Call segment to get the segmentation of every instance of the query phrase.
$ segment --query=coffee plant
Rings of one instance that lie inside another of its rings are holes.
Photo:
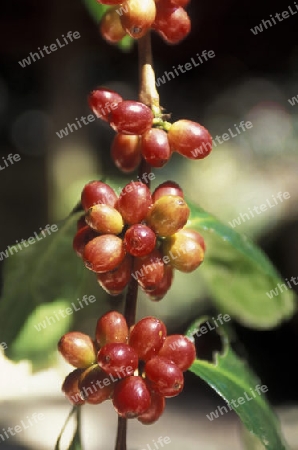
[[[58,350],[73,369],[62,382],[62,391],[73,407],[71,414],[77,418],[77,428],[68,450],[81,449],[80,416],[84,404],[98,405],[110,399],[118,416],[115,450],[126,450],[126,433],[128,420],[135,419],[145,425],[152,425],[162,415],[170,398],[179,395],[184,386],[184,372],[188,370],[206,382],[234,409],[246,428],[268,450],[280,450],[288,448],[280,432],[278,422],[264,395],[255,395],[252,401],[233,406],[233,400],[244,394],[252,396],[252,388],[261,381],[231,347],[229,317],[248,327],[259,329],[273,328],[294,314],[294,295],[289,290],[269,300],[264,294],[280,281],[280,276],[264,253],[251,242],[184,197],[183,188],[174,180],[166,180],[151,191],[152,168],[161,169],[170,161],[173,153],[192,160],[200,173],[200,159],[207,158],[212,149],[212,138],[205,126],[184,117],[171,123],[171,114],[165,112],[166,105],[161,106],[155,82],[150,39],[152,30],[169,45],[180,44],[191,30],[191,18],[186,11],[189,0],[127,0],[121,4],[114,0],[88,0],[86,4],[100,21],[99,29],[103,39],[121,49],[130,47],[135,40],[139,50],[140,87],[138,100],[126,99],[113,90],[100,86],[87,95],[91,111],[116,132],[110,146],[110,157],[119,171],[135,179],[118,188],[120,184],[103,176],[82,186],[80,201],[56,233],[8,260],[4,269],[4,284],[0,312],[0,330],[8,347],[7,354],[13,359],[29,358],[35,363],[42,352],[44,365],[51,363],[52,348],[58,344]],[[151,314],[136,321],[138,293],[143,292],[149,302],[161,302],[166,295],[170,297],[173,280],[177,271],[181,272],[187,283],[187,274],[197,270],[204,278],[218,314],[212,322],[222,345],[221,351],[213,351],[213,361],[204,359],[196,339],[206,332],[207,316],[197,318],[183,334],[168,334],[164,322]],[[109,295],[110,303],[99,306],[96,327],[87,334],[71,330],[71,321],[68,316],[38,342],[29,342],[33,326],[47,314],[69,306],[78,292],[86,293],[90,282]],[[124,304],[113,303],[115,296],[123,295]],[[55,448],[60,448],[61,435]],[[31,282],[22,284],[30,277]]]

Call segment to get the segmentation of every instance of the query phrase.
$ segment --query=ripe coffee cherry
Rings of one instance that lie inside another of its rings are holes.
[[[110,206],[114,207],[117,201],[117,195],[111,187],[104,183],[100,181],[92,181],[84,186],[81,196],[81,202],[84,209],[86,211],[91,207],[96,204],[106,204]]]
[[[119,2],[119,0],[97,0],[98,3],[106,5],[117,5]]]
[[[196,241],[202,248],[205,253],[206,249],[206,245],[203,237],[201,234],[194,230],[183,228],[185,229],[179,231],[182,231],[182,234]]]
[[[141,135],[146,131],[151,128],[153,118],[153,114],[150,108],[144,104],[139,102],[133,101],[123,101],[118,104],[117,108],[111,112],[110,117],[110,124],[114,130],[120,133],[132,135]]]
[[[145,369],[146,376],[150,382],[150,386],[153,390],[166,397],[173,397],[179,394],[183,389],[184,383],[184,379],[183,374],[176,364],[165,358],[160,356],[157,356],[146,362]]]
[[[98,319],[96,327],[96,340],[102,348],[105,344],[112,343],[127,343],[128,339],[128,327],[125,319],[123,315],[116,311],[110,311]]]
[[[121,233],[124,225],[122,217],[120,213],[114,208],[108,205],[104,204],[96,204],[89,209],[86,214],[86,223],[93,229],[99,233],[107,234],[109,233],[113,234],[117,234]]]
[[[96,360],[96,356],[93,342],[89,336],[83,333],[72,331],[74,332],[69,332],[62,336],[58,343],[58,349],[61,354],[67,362],[75,367],[80,368],[86,368],[93,364]]]
[[[86,370],[81,376],[79,383],[79,387],[81,395],[86,401],[87,403],[94,404],[99,404],[108,399],[111,398],[114,388],[114,383],[107,373],[106,373],[96,364]]]
[[[85,227],[86,225],[85,219],[85,215],[83,215],[78,219],[77,224],[77,231],[81,230],[80,229]]]
[[[123,291],[130,281],[132,269],[132,257],[127,254],[123,260],[117,268],[111,271],[103,273],[97,273],[97,280],[101,287],[110,295],[114,296],[119,295]]]
[[[210,154],[212,147],[212,138],[207,129],[195,122],[183,119],[173,123],[168,133],[168,137],[171,149],[190,159],[203,159]]]
[[[82,257],[83,255],[84,250],[87,243],[97,236],[97,233],[88,226],[87,226],[85,222],[85,226],[77,231],[73,240],[73,248],[77,254],[78,256]]]
[[[108,121],[110,115],[113,110],[116,109],[118,104],[123,101],[122,97],[119,94],[112,90],[104,88],[98,88],[90,93],[88,99],[89,106],[95,115],[99,118],[105,121]]]
[[[156,16],[154,22],[152,26],[163,38],[167,43],[172,44],[177,44],[186,37],[189,33],[191,29],[191,22],[189,17],[186,11],[181,7],[173,6],[173,7],[164,5],[162,1],[157,4],[157,9]]]
[[[167,332],[165,325],[162,321],[154,317],[149,316],[142,319],[135,325],[130,334],[129,339],[129,345],[134,348],[138,355],[139,359],[146,361],[156,355],[162,347],[163,344],[166,338]]]
[[[115,164],[121,171],[125,173],[129,173],[133,171],[137,168],[140,163],[141,159],[140,142],[139,136],[135,135],[127,135],[118,133],[115,137],[112,144],[111,149],[111,156]]]
[[[204,252],[201,246],[198,242],[191,238],[186,234],[183,233],[184,230],[181,230],[172,236],[165,239],[162,245],[163,254],[169,257],[171,265],[178,270],[186,273],[191,272],[197,268],[203,262],[204,258]]]
[[[143,133],[141,142],[142,154],[147,163],[157,168],[163,167],[167,162],[170,158],[172,153],[170,147],[168,140],[167,133],[163,130],[157,128],[153,128]]]
[[[165,257],[164,259],[165,264],[164,267],[164,275],[161,281],[157,284],[156,288],[150,291],[145,291],[149,296],[152,301],[160,301],[166,294],[170,288],[172,284],[174,274],[174,270],[170,264],[166,264]]]
[[[126,37],[126,32],[123,28],[121,23],[120,16],[117,11],[117,5],[107,10],[104,14],[101,20],[100,25],[100,30],[101,34],[106,41],[110,43],[116,43],[120,41],[125,35]]]
[[[165,397],[156,392],[152,391],[150,391],[151,399],[151,403],[149,409],[144,413],[139,416],[138,416],[137,420],[141,422],[142,424],[147,425],[153,424],[153,423],[157,421],[162,414],[165,408]]]
[[[194,344],[186,337],[182,335],[169,335],[165,340],[162,347],[159,352],[158,355],[166,358],[170,360],[178,366],[182,371],[186,371],[190,367],[194,361],[196,357],[196,350]]]
[[[145,256],[153,251],[155,247],[156,241],[156,236],[154,232],[150,228],[145,225],[139,224],[135,224],[130,227],[126,232],[124,238],[124,244],[127,252],[134,256],[139,257]]]
[[[122,5],[123,10],[123,14],[121,16],[121,22],[123,27],[128,34],[135,39],[137,39],[145,35],[150,28],[155,18],[156,10],[155,4],[154,0],[126,0]]]
[[[172,5],[180,6],[181,7],[185,7],[189,4],[190,0],[171,0]]]
[[[150,191],[146,185],[140,182],[131,182],[124,187],[121,192],[118,200],[117,207],[123,218],[125,222],[130,225],[138,223],[145,219],[146,216],[152,203],[152,200]]]
[[[119,415],[124,418],[128,418],[128,419],[137,417],[145,412],[150,407],[151,399],[150,393],[148,388],[144,380],[139,376],[130,376],[119,381],[116,385],[114,391],[113,399],[113,403],[114,407]]]
[[[162,255],[159,250],[155,249],[149,254],[143,257],[136,258],[134,264],[134,274],[131,275],[137,280],[139,284],[146,292],[153,291],[162,279],[164,274],[164,263],[162,259]]]
[[[118,237],[114,235],[110,234],[106,234],[97,237],[88,242],[84,249],[83,258],[85,265],[88,269],[98,273],[107,272],[112,270],[116,268],[123,260],[125,256],[125,252],[122,240]]]
[[[189,208],[183,198],[176,196],[170,196],[164,196],[158,199],[152,206],[150,210],[146,219],[149,226],[160,236],[164,236],[164,237],[173,235],[175,233],[185,225],[188,219],[190,212]]]
[[[184,196],[183,192],[181,188],[178,184],[173,181],[169,180],[159,185],[154,191],[152,195],[152,200],[154,204],[160,197],[170,195],[173,196],[178,196],[184,198]]]
[[[65,395],[71,403],[78,406],[78,405],[82,405],[86,402],[85,401],[81,396],[80,394],[79,383],[80,378],[85,369],[75,369],[75,370],[69,373],[66,377],[64,381],[62,386],[62,390],[65,394]]]
[[[124,343],[108,343],[102,347],[99,351],[97,356],[98,364],[104,371],[111,375],[120,377],[133,375],[138,366],[138,356],[135,350],[130,346]],[[122,376],[118,376],[121,371],[123,372]]]

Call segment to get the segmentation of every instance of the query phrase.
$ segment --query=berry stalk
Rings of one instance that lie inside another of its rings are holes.
[[[139,72],[140,80],[139,101],[150,107],[155,115],[160,114],[159,97],[155,84],[155,74],[152,63],[151,34],[148,32],[138,40],[138,50]],[[124,316],[130,328],[135,322],[138,291],[138,283],[136,279],[131,276],[126,296],[125,303]],[[126,450],[127,419],[118,416],[118,424],[115,450]],[[142,159],[138,171],[139,179],[143,179],[143,175],[151,172],[151,167],[142,156]],[[148,178],[146,185],[150,188],[150,181]],[[131,270],[134,271],[134,263]]]

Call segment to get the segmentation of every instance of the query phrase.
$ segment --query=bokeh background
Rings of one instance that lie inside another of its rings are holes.
[[[274,14],[295,7],[294,2],[282,0],[274,2],[254,0],[238,2],[234,0],[199,2],[193,0],[188,9],[192,19],[192,32],[180,46],[167,46],[157,35],[153,34],[153,51],[157,78],[177,64],[184,64],[204,50],[216,52],[213,58],[159,87],[161,103],[174,120],[186,118],[200,122],[216,137],[243,120],[253,122],[253,128],[217,147],[205,161],[192,162],[175,155],[165,169],[155,171],[156,179],[153,186],[166,179],[175,179],[183,186],[186,196],[228,224],[251,207],[259,205],[280,191],[290,193],[290,199],[238,226],[236,230],[251,237],[261,246],[277,267],[284,279],[298,276],[297,254],[298,250],[298,157],[297,141],[298,129],[298,102],[293,107],[288,100],[298,95],[298,15],[294,15],[257,35],[249,30]],[[1,5],[0,22],[0,156],[6,158],[9,153],[21,154],[21,161],[0,172],[1,219],[0,224],[0,252],[17,240],[25,239],[48,223],[57,223],[66,217],[78,200],[83,184],[102,175],[119,176],[110,159],[109,148],[114,132],[98,120],[61,139],[55,134],[77,118],[88,115],[87,93],[97,86],[104,85],[116,90],[127,99],[137,99],[138,87],[137,46],[127,53],[105,43],[99,35],[98,26],[88,12],[82,0],[41,2],[34,0],[11,0]],[[32,376],[29,362],[12,365],[3,358],[0,362],[0,429],[15,425],[32,412],[44,412],[47,420],[0,444],[3,449],[52,449],[69,406],[60,393],[60,383],[68,369],[59,359],[52,369]],[[198,448],[214,450],[241,449],[241,428],[235,414],[231,412],[212,423],[205,416],[223,402],[203,383],[188,373],[184,396],[172,400],[166,413],[156,427],[143,427],[132,422],[129,429],[129,448],[135,450],[143,448],[161,435],[171,437],[171,449]],[[237,351],[247,359],[269,389],[268,397],[282,420],[283,428],[293,449],[297,448],[298,400],[297,378],[298,322],[296,317],[272,331],[255,331],[235,324],[238,340]],[[171,298],[157,305],[143,300],[137,314],[159,314],[172,330],[182,332],[196,313],[213,312],[212,304],[204,287],[197,283],[195,274],[190,283],[190,302],[177,281]],[[88,450],[113,448],[116,419],[110,407],[105,405],[101,409],[86,408],[84,439]],[[18,62],[41,47],[52,43],[70,30],[80,32],[81,38],[23,69]],[[96,317],[90,312],[77,319],[76,328],[86,330],[95,323]]]

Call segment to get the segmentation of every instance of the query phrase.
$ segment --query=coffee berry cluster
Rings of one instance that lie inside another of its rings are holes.
[[[58,348],[65,360],[76,368],[65,378],[62,389],[68,399],[75,405],[82,405],[86,402],[90,404],[99,404],[106,400],[111,399],[118,415],[125,418],[137,418],[142,424],[150,424],[156,421],[164,411],[165,405],[165,398],[174,397],[182,391],[184,384],[183,372],[191,366],[196,356],[195,346],[188,338],[182,335],[167,335],[166,327],[162,321],[154,317],[145,317],[138,322],[129,330],[124,316],[116,311],[111,311],[102,316],[97,322],[94,342],[89,335],[78,332],[69,332],[62,337],[58,344]]]
[[[141,102],[125,100],[115,91],[104,88],[100,88],[91,92],[89,96],[89,105],[97,117],[109,123],[117,133],[111,145],[111,156],[116,166],[123,172],[128,173],[134,171],[140,163],[142,156],[151,167],[160,168],[166,164],[174,151],[190,159],[202,159],[209,155],[212,148],[212,138],[208,131],[200,124],[186,119],[178,120],[172,124],[163,120],[160,113],[155,118],[150,108]]]
[[[78,230],[73,241],[74,250],[83,260],[87,268],[96,273],[98,283],[111,295],[118,295],[124,290],[133,276],[145,293],[153,300],[157,301],[162,299],[172,284],[174,269],[187,273],[193,271],[204,261],[205,245],[203,237],[196,231],[182,228],[187,222],[190,211],[184,199],[182,190],[178,184],[172,181],[168,181],[158,186],[152,194],[147,186],[141,182],[131,182],[124,187],[118,197],[112,188],[101,181],[93,181],[84,186],[81,196],[81,202],[86,214],[78,221]]]
[[[188,4],[190,0],[126,0],[119,5],[119,0],[97,0],[99,3],[111,6],[105,13],[101,20],[100,29],[102,36],[110,43],[117,43],[124,37],[128,35],[135,39],[139,39],[143,36],[151,29],[155,30],[168,44],[177,44],[187,36],[191,29],[191,21],[184,7]]]

